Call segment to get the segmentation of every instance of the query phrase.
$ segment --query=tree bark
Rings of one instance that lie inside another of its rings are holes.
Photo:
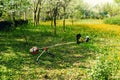
[[[11,15],[11,19],[13,24],[12,25],[14,28],[15,26],[15,12],[12,12]]]
[[[38,0],[37,4],[36,5],[35,7],[35,1],[34,4],[34,26],[36,26],[37,22],[37,12],[40,0]]]
[[[53,17],[51,17],[51,27],[53,27]]]
[[[74,16],[71,17],[72,21],[72,26],[74,22],[73,17]]]
[[[64,5],[63,9],[64,11],[63,22],[63,31],[65,31],[65,18],[66,14],[65,10],[66,12],[66,7]]]
[[[58,11],[57,7],[56,7],[52,10],[54,10],[53,18],[54,22],[54,34],[56,35],[57,34],[56,27],[56,19]]]
[[[38,25],[40,20],[40,16],[41,8],[39,6],[38,15],[37,13],[37,18],[36,25]]]
[[[56,16],[54,16],[54,33],[56,36]]]
[[[24,12],[24,20],[26,20],[26,12]]]

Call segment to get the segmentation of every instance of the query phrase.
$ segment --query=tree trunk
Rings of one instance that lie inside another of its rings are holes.
[[[14,28],[15,26],[15,12],[12,12],[11,15],[11,19],[13,24],[12,25]]]
[[[36,16],[38,8],[40,0],[38,0],[37,4],[36,5],[35,7],[35,1],[34,4],[34,26],[36,26],[37,22],[37,14]]]
[[[39,23],[40,17],[40,13],[41,9],[40,6],[37,14],[37,18],[36,25],[40,24]]]
[[[34,12],[34,26],[36,26],[36,12]]]
[[[63,31],[65,31],[65,18],[64,16],[63,23]]]
[[[73,17],[74,16],[71,17],[72,21],[72,26],[74,22]]]
[[[54,22],[54,34],[56,35],[57,34],[56,27],[56,19],[58,11],[57,13],[58,9],[56,8],[58,7],[54,8],[54,12],[53,16],[54,20],[53,18]]]
[[[56,36],[56,16],[54,16],[54,33]]]
[[[37,26],[39,24],[40,18],[41,8],[42,4],[42,0],[38,0],[40,1],[37,3],[39,3],[38,7],[37,20]]]
[[[24,12],[24,20],[26,20],[26,12]]]
[[[21,12],[19,10],[18,15],[18,19],[21,19]]]
[[[53,27],[53,17],[51,17],[51,27]]]
[[[66,9],[67,8],[63,7],[64,11],[63,22],[63,31],[65,31],[65,21],[66,11],[65,13]]]

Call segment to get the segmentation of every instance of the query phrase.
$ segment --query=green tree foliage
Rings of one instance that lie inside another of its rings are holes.
[[[29,0],[2,0],[3,4],[4,3],[2,8],[4,16],[2,17],[12,20],[15,18],[21,18],[24,12],[26,12],[29,8],[29,4],[30,6]],[[21,14],[22,14],[22,15],[21,16]]]
[[[82,0],[80,0],[79,3],[80,4],[76,4],[79,2],[76,3],[74,11],[75,10],[76,11],[74,15],[76,18],[80,19],[81,18],[85,18],[88,12],[89,7],[88,9],[89,6],[85,4]]]
[[[46,3],[42,6],[44,6],[44,12],[43,10],[45,17],[45,20],[51,20],[51,25],[52,27],[54,23],[54,32],[56,35],[56,21],[58,18],[61,19],[63,18],[63,30],[65,30],[65,19],[67,15],[66,10],[67,12],[67,8],[69,4],[69,2],[72,0],[48,0],[44,2]],[[45,14],[46,14],[47,15],[45,15]]]
[[[3,2],[0,0],[0,18],[2,15],[3,10],[2,12],[3,9]]]
[[[104,19],[104,23],[109,24],[115,24],[120,25],[120,14],[119,16],[120,12],[120,9],[119,4],[114,4],[110,5],[110,3],[108,6],[108,4],[104,6],[104,10],[107,11],[110,16],[109,18]],[[114,0],[117,2],[115,3],[120,3],[120,0]]]
[[[114,0],[116,3],[120,4],[120,0]]]
[[[118,5],[114,4],[106,3],[108,4],[104,4],[102,8],[103,10],[103,12],[107,12],[110,17],[112,17],[118,15],[119,13],[120,7],[119,9]]]
[[[33,3],[33,7],[34,19],[33,18],[34,22],[34,25],[37,25],[39,22],[41,10],[43,6],[44,2],[44,0],[33,0],[32,3]]]

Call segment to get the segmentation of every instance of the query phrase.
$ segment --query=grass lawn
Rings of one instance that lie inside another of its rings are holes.
[[[101,55],[108,54],[112,56],[113,56],[114,53],[120,53],[120,26],[114,25],[109,25],[105,24],[100,20],[101,21],[91,20],[93,21],[84,20],[76,21],[72,26],[70,21],[68,19],[66,24],[67,24],[65,33],[62,29],[61,21],[60,20],[57,24],[57,35],[53,35],[53,27],[51,27],[49,22],[42,22],[40,26],[35,27],[31,25],[23,26],[22,30],[19,26],[16,30],[9,32],[0,31],[0,79],[3,80],[87,80],[91,80],[89,75],[89,71],[96,61]],[[39,65],[36,61],[36,59],[39,54],[35,55],[33,55],[29,53],[29,49],[33,46],[43,47],[48,46],[54,45],[58,43],[75,42],[75,36],[77,33],[81,33],[83,38],[85,38],[85,36],[90,36],[90,41],[87,43],[76,44],[72,44],[54,47],[49,49],[50,52],[56,56],[52,57],[46,53],[41,56]],[[117,77],[119,77],[120,75],[120,71],[118,74],[117,72]],[[26,43],[26,38],[27,40],[28,43]]]

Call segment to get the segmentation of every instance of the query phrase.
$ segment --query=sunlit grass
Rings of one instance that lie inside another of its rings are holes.
[[[76,21],[75,19],[73,24],[72,26],[71,20],[66,20],[66,30],[67,31],[63,32],[62,27],[62,20],[58,20],[57,23],[57,35],[53,35],[53,27],[49,26],[51,25],[50,21],[44,22],[40,22],[41,25],[35,27],[32,25],[30,25],[23,29],[23,31],[19,28],[12,32],[0,32],[0,64],[0,69],[1,79],[6,80],[38,80],[36,79],[41,80],[45,79],[52,80],[86,80],[89,78],[88,73],[88,71],[93,65],[96,61],[98,57],[104,54],[108,54],[112,56],[113,53],[119,53],[120,51],[120,41],[119,43],[120,37],[120,26],[104,24],[101,20],[82,20]],[[46,53],[40,58],[40,64],[36,63],[36,59],[38,55],[30,55],[29,50],[32,46],[36,46],[41,47],[54,45],[58,43],[73,42],[75,42],[75,36],[77,33],[81,33],[84,39],[86,35],[90,36],[90,42],[86,43],[82,43],[78,45],[76,44],[65,45],[52,48],[49,49],[50,52],[56,56],[54,58],[52,57]],[[28,44],[26,44],[25,37],[26,36],[28,40]],[[22,32],[26,31],[25,32],[25,33]]]

